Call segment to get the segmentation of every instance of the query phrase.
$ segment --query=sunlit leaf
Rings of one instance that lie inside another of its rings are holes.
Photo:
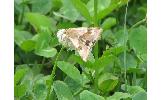
[[[68,84],[67,86],[64,82],[60,81],[55,81],[53,85],[54,85],[54,89],[56,93],[58,100],[73,100],[73,97],[71,92],[68,86]]]
[[[105,73],[101,75],[100,75],[98,79],[98,88],[104,92],[108,92],[114,89],[118,82],[118,78],[110,73]]]
[[[111,96],[106,99],[107,100],[119,100],[124,99],[131,98],[131,95],[127,93],[120,92],[116,92]],[[142,100],[142,99],[141,98],[141,100]]]
[[[57,64],[59,68],[71,78],[80,84],[82,84],[82,76],[81,76],[79,71],[76,67],[71,64],[67,62],[62,61],[58,61]]]
[[[80,93],[80,100],[105,100],[103,97],[93,93],[87,90],[84,90],[84,91]]]
[[[87,8],[85,4],[80,0],[71,0],[74,6],[81,14],[86,20],[87,18],[87,21],[91,22],[92,21],[92,17],[91,17]]]

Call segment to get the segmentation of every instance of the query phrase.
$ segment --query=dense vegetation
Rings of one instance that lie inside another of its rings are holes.
[[[146,12],[147,5],[146,0],[130,0],[127,7],[128,0],[14,0],[14,14],[15,18],[14,21],[15,25],[14,32],[14,50],[15,58],[14,62],[15,66],[14,83],[14,94],[15,100],[122,100],[146,100],[147,90],[147,45]],[[61,45],[58,41],[56,34],[59,29],[77,27],[93,27],[94,25],[103,29],[101,38],[95,45],[92,50],[90,57],[87,62],[84,62],[79,55],[75,54],[75,50],[70,50]]]

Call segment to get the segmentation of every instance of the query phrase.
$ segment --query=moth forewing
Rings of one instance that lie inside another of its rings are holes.
[[[96,42],[100,37],[100,35],[102,31],[102,29],[97,27],[85,28],[87,27],[79,27],[81,28],[76,28],[62,29],[57,32],[57,36],[60,43],[61,43],[65,46],[67,47],[67,46],[71,49],[72,49],[76,50],[84,61],[87,61],[89,54],[90,53],[92,48]]]

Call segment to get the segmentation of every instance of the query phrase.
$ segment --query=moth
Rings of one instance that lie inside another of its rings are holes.
[[[67,47],[68,47],[73,50],[76,50],[84,61],[86,62],[91,51],[93,46],[94,46],[96,42],[100,39],[101,35],[102,29],[97,27],[89,27],[91,28],[84,27],[81,27],[77,28],[73,28],[65,29],[61,29],[57,32],[57,36],[60,43]]]

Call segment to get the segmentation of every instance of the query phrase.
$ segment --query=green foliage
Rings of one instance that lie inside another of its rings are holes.
[[[101,24],[103,25],[101,25],[104,30],[108,29],[115,25],[116,23],[116,19],[114,18],[110,18],[112,17],[108,18]]]
[[[81,76],[79,71],[76,67],[75,69],[75,66],[74,66],[69,63],[62,61],[58,61],[57,64],[60,69],[70,77],[77,82],[81,84],[82,84],[82,76]]]
[[[85,16],[83,17],[86,18],[90,23],[92,20],[92,19],[89,13],[88,9],[87,9],[85,4],[79,0],[71,0],[74,6],[81,14],[81,15]]]
[[[42,79],[41,79],[37,81],[36,82],[33,88],[34,88],[33,91],[35,95],[35,99],[36,98],[40,100],[45,100],[47,95],[47,90],[46,81]]]
[[[107,100],[118,100],[130,98],[132,96],[130,94],[121,92],[115,92],[114,95],[111,96],[106,99]],[[141,98],[141,100],[142,100],[142,99]]]
[[[47,14],[52,8],[52,1],[50,0],[45,0],[47,1],[43,0],[35,0],[31,1],[32,3],[32,12],[40,13],[43,14]]]
[[[110,91],[114,89],[118,82],[118,78],[109,73],[103,73],[105,74],[100,75],[98,79],[98,88],[103,91],[106,92]]]
[[[50,18],[46,16],[42,15],[38,13],[27,13],[25,14],[26,18],[35,29],[35,30],[40,31],[45,30],[46,32],[46,30],[54,28],[53,25],[54,27],[54,21]]]
[[[84,91],[80,93],[80,100],[105,100],[103,97],[93,93],[87,90],[84,90]]]
[[[73,97],[71,92],[69,88],[64,82],[60,81],[55,81],[54,84],[54,89],[57,95],[58,100],[73,100]]]
[[[146,16],[147,10],[146,6],[147,4],[146,0],[142,1],[134,0],[136,1],[129,0],[128,12],[126,18],[126,31],[124,35],[124,24],[125,8],[128,0],[14,0],[14,20],[15,24],[14,31],[15,66],[14,79],[14,94],[15,100],[122,100],[147,100],[147,35]],[[88,62],[83,61],[81,57],[73,50],[72,51],[62,46],[58,41],[56,34],[59,29],[79,27],[91,27],[96,25],[104,30],[101,34],[101,38],[92,49],[87,61]]]
[[[103,18],[109,14],[114,10],[123,5],[127,3],[128,0],[111,0],[111,1],[110,5],[109,3],[107,7],[99,12],[98,13],[97,19],[98,17],[98,19],[102,19]]]
[[[131,29],[129,35],[130,46],[134,49],[137,54],[141,55],[142,54],[146,54],[147,50],[147,31],[145,26],[139,26],[139,27]]]
[[[36,51],[35,53],[40,56],[43,56],[47,58],[52,57],[56,55],[57,51],[55,48],[47,48],[45,49],[41,49]]]

